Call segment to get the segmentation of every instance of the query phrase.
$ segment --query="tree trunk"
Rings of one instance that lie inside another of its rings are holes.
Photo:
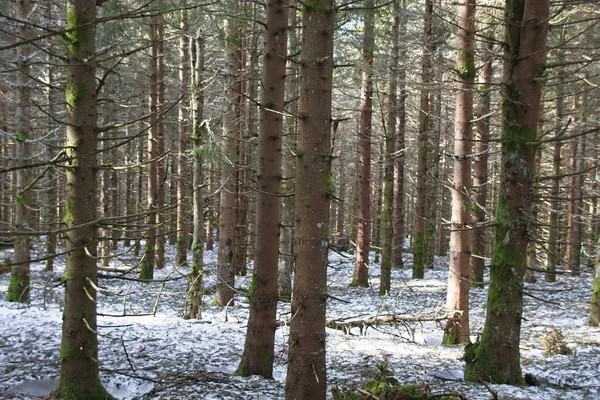
[[[16,207],[14,245],[14,257],[9,286],[7,292],[7,301],[28,303],[30,298],[30,237],[19,233],[29,231],[31,223],[30,205],[30,195],[28,191],[29,169],[21,168],[15,171],[16,193]],[[17,47],[17,72],[16,85],[17,89],[15,130],[16,134],[16,165],[23,166],[30,162],[32,133],[31,128],[31,99],[30,76],[30,65],[32,54],[32,48],[30,44]],[[19,1],[18,10],[18,17],[25,21],[29,19],[33,8],[29,0]],[[23,41],[31,37],[30,30],[28,23],[22,23],[19,29],[19,34]]]
[[[589,325],[595,327],[600,326],[600,254],[595,254],[595,272],[593,280],[592,293],[590,308]],[[597,244],[600,245],[600,243]]]
[[[465,351],[466,368],[465,379],[472,381],[484,380],[489,382],[509,384],[524,384],[520,363],[520,332],[523,308],[523,278],[526,261],[526,253],[531,227],[531,209],[533,198],[537,124],[539,119],[542,78],[545,62],[545,47],[548,28],[549,4],[547,0],[531,0],[517,1],[507,0],[505,7],[506,36],[504,58],[504,72],[501,145],[502,149],[502,161],[501,182],[496,214],[496,235],[490,271],[490,279],[486,319],[480,341],[473,345],[468,345]]]
[[[114,399],[100,383],[99,374],[96,303],[98,286],[96,259],[97,228],[95,224],[89,224],[96,219],[97,195],[96,166],[97,126],[95,67],[96,2],[91,0],[68,0],[67,4],[66,41],[66,119],[67,141],[65,149],[66,157],[66,211],[64,222],[68,229],[66,247],[67,254],[64,274],[65,296],[60,354],[60,376],[58,388],[52,393],[52,397],[58,399],[86,399],[97,400]]]
[[[299,399],[325,400],[327,391],[326,368],[326,339],[325,328],[327,273],[329,201],[333,190],[331,183],[331,153],[330,142],[333,65],[334,7],[333,0],[322,0],[304,4],[302,23],[303,29],[301,75],[299,106],[299,136],[297,153],[295,218],[296,222],[296,275],[293,291],[289,340],[289,351],[285,399]]]
[[[193,189],[192,194],[193,216],[192,262],[189,280],[190,280],[189,299],[190,308],[188,316],[192,319],[200,319],[203,302],[203,283],[204,265],[203,261],[204,241],[204,207],[203,186],[204,182],[203,173],[203,147],[204,137],[203,132],[205,128],[203,121],[204,95],[202,85],[204,66],[204,43],[199,30],[190,42],[190,58],[193,63],[191,85],[192,125],[192,140],[194,148],[193,157]]]
[[[59,218],[60,198],[58,188],[61,174],[58,174],[56,166],[50,166],[47,176],[48,187],[45,202],[46,211],[45,216],[46,227],[52,232],[47,235],[45,251],[46,249],[47,258],[45,264],[45,271],[54,271],[54,257],[56,250],[59,225]],[[56,88],[57,80],[58,68],[55,63],[55,57],[50,50],[47,55],[48,67],[48,86],[47,90],[48,108],[48,130],[56,128],[55,118],[58,116],[57,111],[59,104],[63,102],[60,98],[60,91]],[[56,149],[60,147],[59,134],[63,132],[61,127],[53,136],[49,144],[50,149]],[[55,21],[52,0],[47,0],[46,4],[47,8],[47,21]],[[54,38],[50,38],[48,44],[51,49],[56,49],[54,42]]]
[[[486,254],[486,231],[485,227],[486,219],[488,175],[488,144],[490,136],[491,87],[493,75],[493,46],[494,40],[493,29],[492,29],[485,47],[485,56],[480,76],[481,82],[478,89],[479,101],[477,115],[475,146],[475,155],[473,159],[473,178],[472,185],[473,201],[472,224],[473,228],[471,248],[472,253],[470,258],[471,272],[471,286],[475,288],[484,288],[484,258]]]
[[[561,66],[557,71],[556,99],[555,106],[556,114],[555,118],[556,122],[553,151],[552,174],[551,186],[549,196],[550,209],[548,222],[549,228],[546,263],[545,282],[556,282],[556,270],[559,250],[558,241],[560,226],[560,203],[559,196],[560,192],[561,158],[562,141],[558,140],[563,133],[564,103],[564,76]],[[557,55],[557,64],[563,63],[563,55],[560,50]]]
[[[180,65],[179,69],[180,97],[180,101],[178,107],[178,145],[177,168],[177,225],[176,256],[175,265],[179,266],[187,264],[188,225],[186,216],[188,212],[187,187],[185,179],[187,166],[188,166],[186,153],[188,145],[188,141],[186,129],[186,113],[187,93],[189,85],[189,53],[188,46],[189,40],[187,36],[188,30],[188,10],[181,10],[181,20],[180,24],[181,34],[179,41],[179,47]],[[184,7],[188,2],[183,2]]]
[[[426,187],[428,141],[430,126],[430,119],[429,115],[432,77],[431,55],[432,51],[432,28],[433,0],[425,0],[424,41],[422,59],[422,68],[419,119],[419,126],[417,164],[417,171],[415,217],[413,243],[413,267],[412,274],[413,278],[423,279],[424,274],[426,247]]]
[[[239,68],[238,51],[239,29],[235,26],[236,21],[233,17],[225,21],[225,69],[223,70],[225,85],[226,108],[223,112],[223,136],[222,140],[223,152],[223,158],[221,162],[221,180],[219,226],[219,237],[216,303],[222,306],[233,304],[234,296],[234,264],[235,250],[234,241],[236,217],[236,185],[238,121],[238,93]],[[231,0],[227,6],[235,10],[238,5],[238,0]]]
[[[385,153],[384,206],[382,220],[382,251],[380,285],[380,296],[389,293],[391,276],[392,260],[393,226],[394,182],[394,162],[396,117],[397,117],[397,75],[399,47],[398,45],[400,17],[399,0],[394,0],[393,4],[392,27],[391,39],[392,41],[392,51],[390,59],[388,94],[387,129],[385,133]]]
[[[275,324],[278,298],[278,262],[279,256],[280,202],[282,151],[283,117],[285,101],[285,86],[287,42],[288,9],[286,0],[269,0],[267,4],[265,47],[263,66],[258,147],[257,196],[256,219],[256,243],[253,275],[249,293],[250,309],[243,355],[236,373],[243,376],[258,375],[272,379],[274,358]]]
[[[458,89],[456,100],[454,153],[454,171],[452,190],[452,207],[450,241],[450,264],[448,278],[448,286],[446,307],[461,318],[457,320],[449,320],[445,327],[443,343],[447,345],[470,342],[469,312],[470,261],[471,255],[470,245],[471,233],[469,229],[471,206],[470,194],[471,190],[471,161],[472,139],[473,100],[474,82],[476,76],[474,43],[475,35],[475,14],[476,0],[459,4],[457,19],[458,30],[457,43],[457,59],[455,70]]]
[[[157,80],[158,68],[158,34],[156,17],[152,17],[150,25],[151,56],[150,63],[150,84],[149,109],[150,113],[147,146],[147,214],[147,228],[145,250],[141,264],[140,279],[145,280],[151,280],[154,278],[156,237],[158,233],[156,226],[158,221],[157,212],[158,186],[159,182],[158,177],[158,161],[156,160],[159,155],[158,150],[158,84]]]
[[[395,130],[394,167],[394,178],[393,189],[394,193],[393,216],[392,261],[392,267],[402,267],[404,263],[402,259],[405,229],[404,222],[405,205],[404,200],[404,173],[405,151],[406,111],[406,99],[407,95],[406,86],[406,66],[404,62],[398,66],[399,69],[397,73],[399,95],[397,103],[396,125]],[[399,39],[405,40],[407,32],[407,22],[408,18],[406,0],[402,0],[402,5],[399,26]],[[405,60],[407,53],[406,45],[404,43],[398,60]]]
[[[363,43],[363,63],[360,111],[359,169],[358,188],[358,218],[356,260],[352,286],[368,287],[369,283],[368,275],[370,243],[371,215],[370,211],[371,207],[370,201],[371,193],[371,158],[372,124],[373,66],[375,13],[373,0],[364,0],[365,4]]]
[[[161,14],[156,21],[156,35],[157,57],[156,61],[157,109],[157,138],[156,142],[157,154],[160,158],[157,162],[157,186],[156,209],[162,209],[165,203],[167,182],[166,183],[167,165],[167,158],[165,154],[165,124],[164,119],[165,97],[165,86],[164,82],[165,76],[164,32],[164,22]],[[165,238],[167,211],[161,211],[156,214],[156,234],[155,269],[163,269],[165,265]],[[160,10],[163,5],[162,0],[158,0],[157,6]]]
[[[285,117],[285,132],[283,154],[283,178],[281,191],[283,195],[282,202],[281,223],[279,273],[278,279],[279,297],[285,300],[291,300],[292,288],[292,283],[291,279],[294,260],[293,253],[294,203],[294,197],[288,194],[294,191],[294,173],[295,151],[297,136],[297,122],[295,117],[298,113],[298,69],[296,63],[290,60],[287,64],[288,76],[286,80],[286,101],[291,116]],[[299,45],[297,29],[291,28],[288,33],[288,54],[297,54],[299,50]],[[297,23],[297,14],[293,6],[289,14],[289,27],[295,27]],[[291,5],[296,7],[296,0],[291,0]]]

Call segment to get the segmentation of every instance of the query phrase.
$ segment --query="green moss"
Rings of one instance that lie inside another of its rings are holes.
[[[65,212],[63,219],[63,223],[68,227],[70,227],[74,220],[73,211],[72,206],[73,208],[73,206],[69,198],[67,197],[66,201]]]
[[[28,274],[23,274],[18,271],[17,267],[13,267],[13,272],[12,270],[9,286],[7,292],[7,301],[11,302],[28,303],[30,296],[30,278]]]
[[[61,377],[58,388],[49,396],[53,399],[68,400],[116,400],[104,387],[98,378],[91,378],[83,380],[67,379]]]
[[[590,326],[598,327],[600,324],[600,279],[595,277],[593,281],[592,294],[590,308],[590,313],[589,322],[588,322]],[[595,268],[599,268],[598,266]]]
[[[326,194],[327,198],[331,199],[335,197],[335,187],[333,182],[332,171],[331,167],[324,169],[323,176],[323,178],[325,182],[326,190]]]
[[[456,345],[460,343],[459,341],[459,337],[458,333],[456,329],[451,329],[446,331],[445,330],[442,342],[443,345]]]
[[[331,12],[332,8],[330,7],[328,2],[321,0],[307,0],[302,3],[303,7],[302,11],[305,12]]]
[[[15,135],[17,141],[23,142],[29,139],[29,133],[24,131],[18,130],[17,131]]]
[[[414,257],[413,262],[412,277],[417,279],[421,279],[424,277],[425,251],[425,233],[416,233],[413,240],[413,251]]]
[[[255,273],[254,275],[253,273],[251,282],[248,293],[248,297],[249,301],[252,301],[257,291],[264,283]]]
[[[90,40],[93,39],[94,26],[90,23],[91,21],[85,17],[75,12],[73,9],[69,8],[66,12],[66,26],[67,32],[64,34],[67,42],[67,55],[72,56],[76,54],[81,44]]]
[[[72,109],[76,107],[81,100],[87,95],[87,86],[83,84],[77,84],[70,79],[68,79],[66,84],[65,91],[65,97],[67,106]]]
[[[242,366],[238,366],[238,367],[234,373],[234,375],[242,377],[249,377],[252,375],[249,370],[246,369],[241,367]]]
[[[474,51],[465,51],[461,49],[457,49],[457,65],[453,69],[456,74],[461,78],[466,81],[472,81],[477,75],[477,71],[475,66],[474,57]]]

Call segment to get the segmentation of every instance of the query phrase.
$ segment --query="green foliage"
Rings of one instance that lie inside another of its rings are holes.
[[[392,400],[419,400],[436,399],[455,400],[464,398],[461,394],[439,397],[439,395],[431,394],[429,386],[425,384],[413,384],[401,385],[399,381],[393,377],[389,367],[389,362],[386,360],[376,366],[376,371],[372,380],[366,382],[360,390],[352,390],[342,391],[336,385],[331,388],[334,400],[367,400],[371,399]]]

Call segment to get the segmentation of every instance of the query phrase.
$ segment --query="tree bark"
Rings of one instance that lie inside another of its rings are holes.
[[[424,273],[426,250],[426,187],[428,140],[431,122],[429,115],[432,78],[432,68],[431,64],[432,46],[432,28],[433,0],[425,0],[424,41],[422,59],[421,87],[419,117],[419,128],[417,158],[417,171],[416,194],[415,217],[413,243],[413,262],[412,277],[419,279],[424,278]]]
[[[364,0],[365,8],[363,42],[363,62],[360,113],[359,165],[358,192],[358,218],[356,260],[352,286],[368,287],[369,283],[368,277],[371,224],[371,206],[370,202],[371,194],[371,159],[372,125],[373,66],[375,13],[373,0]]]
[[[30,245],[31,241],[29,236],[20,234],[30,229],[31,222],[30,207],[30,196],[28,192],[29,169],[21,168],[15,171],[16,192],[15,205],[16,210],[14,244],[14,257],[9,286],[7,292],[7,301],[14,302],[28,303],[30,298]],[[17,73],[16,84],[17,88],[15,132],[16,140],[16,162],[19,167],[30,163],[32,134],[31,129],[31,98],[30,75],[30,65],[33,52],[30,43],[17,47]],[[25,21],[29,19],[33,8],[32,3],[28,0],[21,0],[18,6],[18,17]],[[25,40],[31,37],[30,28],[27,23],[20,24],[19,33],[20,37]]]
[[[382,252],[380,282],[380,296],[390,292],[392,260],[394,188],[394,162],[396,117],[397,117],[397,78],[399,47],[398,45],[399,35],[400,15],[399,0],[394,0],[393,4],[392,27],[391,35],[392,45],[392,51],[390,59],[389,73],[388,94],[387,127],[385,139],[385,153],[384,206],[382,218]]]
[[[475,288],[483,288],[484,260],[486,253],[486,231],[485,227],[486,218],[488,175],[488,153],[490,134],[491,87],[493,75],[493,46],[494,36],[492,31],[484,48],[485,55],[480,75],[480,84],[478,89],[479,101],[477,115],[475,146],[475,155],[473,159],[472,189],[473,201],[472,224],[473,228],[471,248],[472,252],[470,260],[471,270],[471,286]]]
[[[508,384],[524,384],[520,363],[519,341],[523,307],[523,278],[526,262],[526,253],[531,227],[531,210],[533,198],[537,126],[540,114],[540,103],[543,73],[546,55],[545,48],[548,28],[549,4],[547,0],[527,0],[517,1],[507,0],[505,8],[506,38],[505,42],[501,145],[502,149],[502,159],[501,182],[496,214],[496,235],[490,271],[490,279],[486,319],[480,341],[473,345],[467,345],[465,352],[466,367],[465,379],[472,381],[484,381]]]
[[[458,30],[457,43],[457,59],[455,70],[458,89],[456,100],[454,153],[454,172],[452,190],[452,207],[450,241],[450,264],[448,276],[448,286],[446,307],[456,314],[460,316],[460,320],[451,320],[445,325],[443,344],[454,344],[470,342],[469,312],[470,262],[471,254],[470,245],[471,233],[469,229],[471,206],[470,194],[471,190],[471,168],[473,101],[474,81],[476,76],[474,43],[475,35],[475,16],[476,0],[459,3],[457,19]]]
[[[193,219],[192,258],[192,262],[189,280],[190,280],[189,299],[190,308],[188,318],[200,319],[203,302],[203,283],[204,265],[203,261],[204,247],[204,205],[203,186],[204,182],[203,173],[203,159],[205,155],[203,151],[204,138],[203,131],[205,127],[203,123],[204,95],[202,84],[204,69],[204,43],[199,30],[190,42],[190,58],[193,63],[191,86],[192,123],[192,133],[191,138],[194,146],[193,157],[193,186],[192,197]]]
[[[220,199],[218,265],[217,274],[216,303],[222,306],[233,304],[234,296],[234,264],[235,250],[234,241],[236,217],[236,191],[237,147],[238,125],[237,121],[238,111],[238,97],[240,93],[236,90],[239,77],[238,42],[239,38],[235,18],[229,18],[225,23],[225,65],[224,72],[226,108],[223,112],[223,136],[222,140],[223,152],[223,159],[221,163],[221,182]],[[238,0],[229,0],[228,5],[233,11],[238,5]]]
[[[563,133],[564,103],[564,74],[560,66],[557,71],[556,99],[555,106],[556,113],[555,117],[556,123],[554,138],[552,165],[552,176],[550,192],[550,206],[548,223],[549,227],[546,264],[545,282],[556,282],[556,269],[558,261],[558,254],[559,248],[558,243],[558,239],[560,227],[560,203],[559,196],[560,192],[561,158],[562,141],[558,140]],[[562,63],[564,57],[560,50],[557,55],[557,63]]]
[[[64,222],[68,228],[66,246],[67,256],[63,280],[65,287],[65,300],[60,358],[60,375],[58,388],[52,393],[52,397],[58,399],[70,398],[99,400],[114,399],[102,386],[99,376],[96,301],[98,288],[96,258],[97,226],[88,223],[96,219],[97,197],[96,165],[97,127],[97,104],[95,74],[95,62],[96,2],[91,0],[67,0],[66,42],[66,104],[67,140],[65,149],[66,155],[66,211]]]
[[[176,251],[176,266],[187,264],[188,225],[186,216],[188,212],[187,190],[186,180],[183,178],[186,176],[187,158],[186,153],[188,145],[188,139],[186,129],[186,111],[187,95],[190,77],[189,68],[189,40],[187,36],[188,32],[188,10],[182,10],[180,26],[181,34],[179,41],[179,51],[180,65],[179,69],[180,97],[180,102],[178,106],[178,145],[177,168],[177,228]],[[188,2],[183,2],[184,7]]]
[[[282,151],[283,119],[285,100],[285,82],[286,68],[288,11],[287,0],[268,0],[267,5],[265,40],[265,50],[263,66],[258,147],[258,155],[255,259],[251,285],[249,291],[250,310],[243,355],[236,373],[243,376],[258,375],[272,379],[273,372],[275,325],[278,297],[278,273],[280,216],[281,206],[280,202]]]
[[[326,368],[326,340],[325,329],[329,210],[329,204],[333,189],[331,182],[331,153],[330,142],[333,63],[333,40],[335,17],[333,0],[320,0],[304,4],[302,23],[303,30],[300,95],[299,102],[299,138],[297,148],[295,213],[296,219],[296,275],[293,291],[289,340],[289,355],[285,399],[325,400],[327,391]]]
[[[158,220],[156,208],[157,208],[158,190],[158,163],[156,159],[159,155],[158,150],[158,85],[157,81],[158,67],[158,35],[156,17],[152,17],[149,27],[150,31],[151,51],[149,85],[150,89],[149,104],[149,109],[150,113],[147,143],[147,210],[148,214],[147,219],[147,229],[144,255],[141,264],[140,279],[145,280],[152,280],[154,276],[155,260],[156,254],[155,250],[156,242],[156,237],[158,232],[156,227]]]
[[[397,103],[396,125],[395,130],[394,167],[394,178],[393,189],[394,193],[393,216],[392,260],[392,267],[402,267],[404,263],[402,259],[405,229],[404,222],[405,205],[404,198],[404,173],[405,151],[406,109],[406,100],[407,96],[406,85],[406,67],[404,62],[398,65],[398,87],[399,95]],[[399,26],[399,36],[403,41],[406,37],[407,32],[407,22],[408,18],[406,0],[402,0],[402,5]],[[407,52],[406,45],[403,45],[398,59],[405,60]]]
[[[287,67],[288,75],[286,81],[286,102],[291,116],[285,116],[285,133],[284,142],[282,194],[286,195],[282,199],[280,249],[279,271],[278,284],[280,298],[291,301],[292,283],[291,279],[294,261],[293,252],[294,204],[294,197],[290,195],[294,188],[294,175],[295,151],[297,136],[297,120],[295,116],[298,115],[298,69],[294,61],[288,60]],[[293,28],[288,31],[288,54],[297,54],[299,50],[299,45],[297,29]],[[295,27],[297,23],[297,14],[293,6],[289,14],[289,27]],[[296,6],[296,0],[291,0],[291,5]]]

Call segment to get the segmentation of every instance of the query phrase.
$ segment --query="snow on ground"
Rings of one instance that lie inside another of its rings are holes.
[[[206,294],[202,321],[181,319],[185,303],[186,269],[177,270],[171,267],[156,272],[155,278],[166,282],[143,283],[114,279],[102,279],[100,283],[107,293],[99,296],[100,359],[103,381],[110,392],[121,399],[242,399],[271,400],[284,398],[288,328],[277,329],[274,380],[268,380],[257,377],[244,378],[233,376],[242,352],[249,305],[242,292],[237,296],[235,305],[224,309],[211,305],[215,281],[216,251],[204,254],[209,271],[205,280]],[[439,323],[419,322],[352,330],[350,334],[335,330],[327,329],[328,384],[346,387],[364,383],[375,371],[375,366],[387,357],[394,375],[403,383],[428,383],[433,392],[462,391],[470,399],[492,399],[491,389],[502,399],[600,399],[600,329],[586,326],[592,275],[584,273],[578,277],[559,275],[557,284],[544,283],[542,276],[536,284],[527,284],[528,292],[544,301],[526,296],[521,348],[523,372],[534,374],[544,382],[544,386],[518,388],[505,385],[484,386],[461,381],[463,367],[462,346],[440,346],[442,332]],[[60,282],[65,258],[58,258],[54,274],[45,273],[41,262],[32,265],[32,299],[29,307],[5,302],[10,274],[0,275],[0,398],[13,399],[40,398],[49,393],[57,383],[63,294]],[[330,253],[328,318],[360,318],[384,313],[402,315],[433,315],[435,309],[439,314],[445,302],[448,258],[438,258],[434,269],[426,270],[426,280],[412,280],[409,268],[393,270],[391,295],[378,297],[379,265],[372,265],[370,272],[372,288],[350,288],[354,261],[352,255]],[[574,354],[568,356],[543,354],[540,339],[553,328],[560,329]],[[485,290],[471,291],[471,321],[473,340],[481,330],[484,322]],[[126,269],[134,264],[133,258],[122,257],[110,267]],[[289,318],[289,303],[280,302],[278,314],[281,320]],[[237,287],[248,290],[250,276],[236,279]],[[4,250],[0,258],[10,257],[10,250]]]

